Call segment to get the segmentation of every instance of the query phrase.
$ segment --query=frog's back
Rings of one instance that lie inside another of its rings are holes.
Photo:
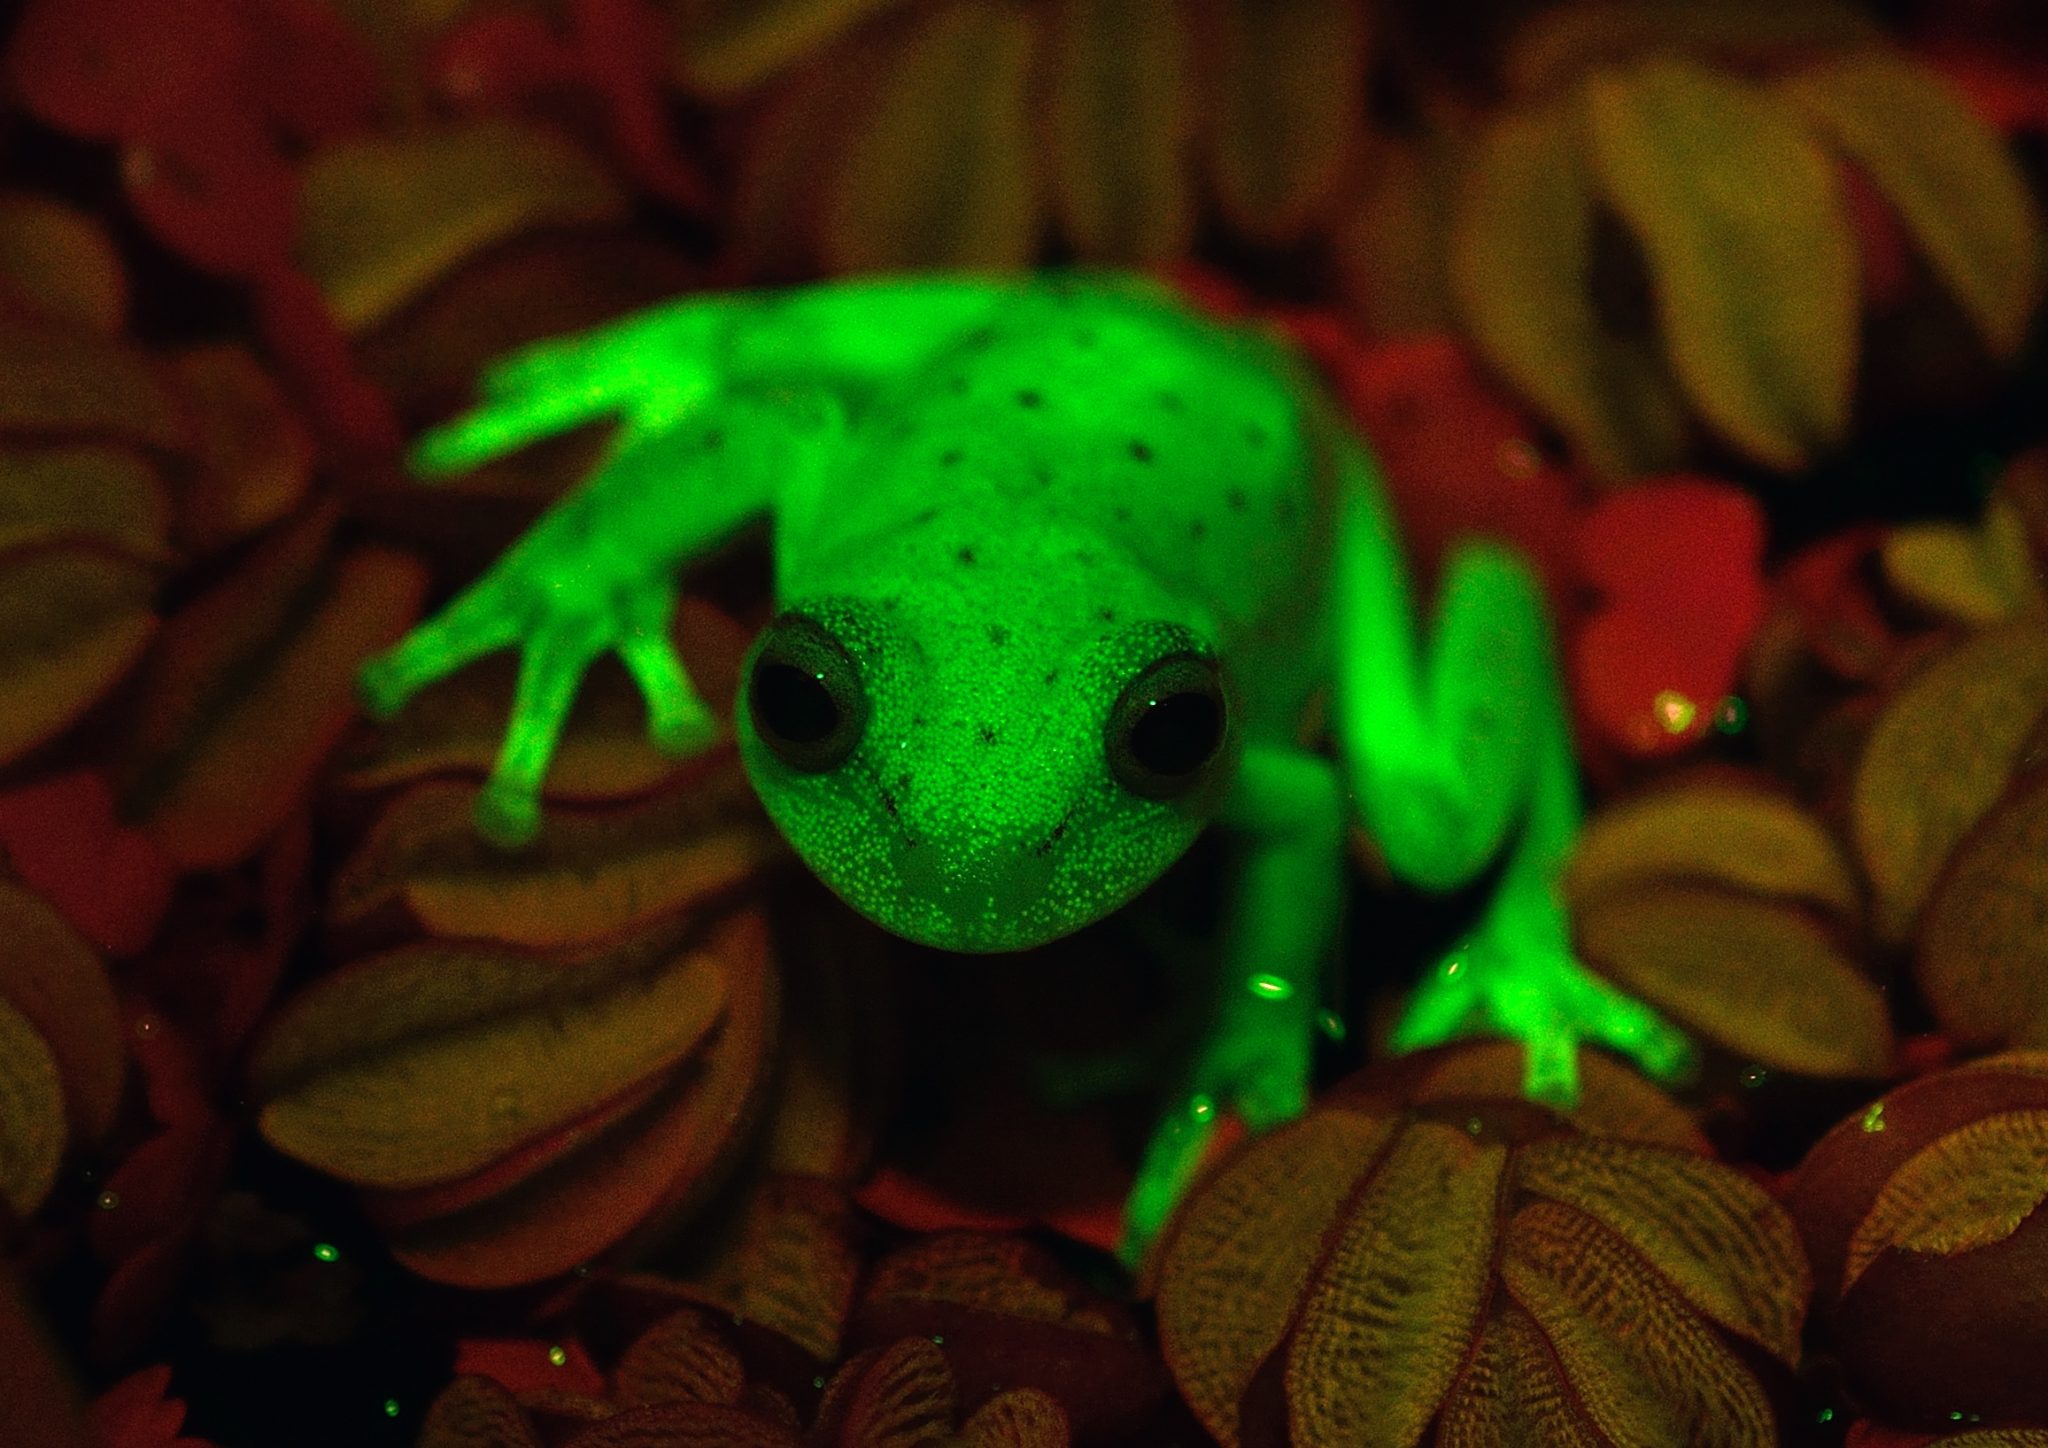
[[[811,542],[823,551],[905,528],[931,529],[935,521],[992,528],[1047,519],[1118,552],[1172,595],[1198,603],[1216,623],[1218,645],[1259,719],[1289,719],[1315,683],[1328,537],[1326,472],[1308,415],[1313,385],[1302,365],[1266,338],[1196,316],[1161,292],[1076,277],[1030,284],[991,323],[963,335],[917,372],[867,401],[859,415],[847,504]],[[939,528],[933,546],[954,546]]]

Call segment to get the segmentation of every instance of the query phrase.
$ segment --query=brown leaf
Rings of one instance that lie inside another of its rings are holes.
[[[0,289],[13,293],[48,319],[70,321],[111,337],[121,332],[127,310],[128,284],[118,253],[101,225],[92,217],[54,198],[26,193],[0,193]]]
[[[136,451],[102,444],[78,444],[35,448],[15,447],[0,451],[0,549],[44,542],[90,540],[144,562],[166,562],[170,508],[168,496],[154,467]]]
[[[245,348],[230,343],[192,348],[174,357],[170,364],[197,432],[197,473],[178,490],[177,533],[181,544],[200,554],[224,547],[284,519],[303,502],[310,484],[314,459],[312,439],[278,386]]]
[[[900,0],[716,0],[692,7],[690,18],[677,34],[677,74],[686,86],[706,95],[724,96],[751,88],[800,59],[825,49],[871,16],[898,4]]]
[[[792,1429],[736,1407],[699,1404],[667,1404],[627,1410],[569,1439],[564,1448],[798,1448],[799,1438]]]
[[[1590,77],[1586,94],[1591,154],[1600,192],[1640,242],[1652,274],[1663,339],[1676,375],[1699,411],[1725,438],[1768,465],[1789,471],[1840,437],[1846,425],[1859,335],[1854,242],[1832,162],[1806,135],[1785,103],[1685,60],[1660,59]]]
[[[617,219],[625,205],[615,185],[585,153],[553,131],[504,120],[458,122],[342,142],[314,155],[305,173],[299,260],[327,298],[345,328],[363,330],[388,317],[430,283],[485,247],[537,226]]]
[[[1067,1418],[1058,1401],[1049,1394],[1034,1388],[1020,1388],[996,1395],[975,1412],[962,1427],[960,1436],[965,1448],[1067,1448],[1072,1438]]]
[[[730,1405],[738,1402],[746,1374],[738,1357],[711,1328],[702,1314],[688,1308],[676,1311],[633,1341],[614,1371],[614,1393],[623,1406],[681,1402],[693,1402]]]
[[[57,1064],[46,1043],[28,1018],[0,997],[0,1202],[14,1217],[25,1218],[36,1212],[53,1186],[66,1144],[65,1098]]]
[[[1054,201],[1069,237],[1083,257],[1102,262],[1140,263],[1178,257],[1189,245],[1194,217],[1187,152],[1193,129],[1193,93],[1184,18],[1175,9],[1139,0],[1063,0],[1053,19],[1052,91],[1049,101],[1051,175]]]
[[[1962,640],[1912,675],[1890,696],[1861,753],[1852,786],[1849,815],[1850,832],[1873,889],[1873,926],[1883,938],[1900,942],[1910,933],[1937,876],[1961,840],[2005,789],[2028,736],[2048,704],[2048,631],[2037,618],[2022,617]]]
[[[173,450],[185,440],[185,426],[170,391],[161,383],[147,358],[125,342],[71,325],[37,324],[10,321],[0,325],[0,432],[20,431],[47,437],[83,436]]]
[[[735,1317],[770,1329],[820,1363],[838,1359],[861,1268],[859,1228],[845,1185],[798,1176],[765,1174],[754,1183],[738,1205],[737,1218],[706,1262],[688,1274],[691,1291]]]
[[[290,1002],[274,1023],[252,1067],[264,1136],[279,1150],[345,1179],[390,1189],[416,1186],[463,1177],[522,1143],[668,1069],[699,1046],[720,1016],[729,987],[726,964],[702,948],[678,953],[668,940],[646,938],[596,957],[564,962],[477,946],[416,946],[373,957],[324,978]]]
[[[1933,893],[1920,933],[1916,976],[1942,1028],[1965,1045],[2048,1046],[2048,973],[2041,968],[2048,955],[2048,773],[2033,772],[1980,822],[1957,850]]]
[[[1975,527],[1939,522],[1902,523],[1888,532],[1881,553],[1886,582],[1894,591],[1935,616],[1975,627],[1989,626],[2024,610],[2041,610],[2048,599],[2029,546],[2026,521],[2015,499],[2001,493],[1988,500],[1982,522]]]
[[[125,555],[84,545],[48,545],[16,549],[0,555],[0,762],[11,761],[62,731],[126,673],[147,644],[158,622],[150,607],[154,588],[150,569]]]
[[[1776,1440],[1765,1387],[1736,1339],[1747,1337],[1790,1359],[1798,1342],[1806,1278],[1788,1218],[1756,1186],[1691,1152],[1584,1135],[1520,1098],[1518,1081],[1499,1094],[1404,1107],[1415,1068],[1399,1068],[1343,1083],[1306,1117],[1244,1147],[1196,1191],[1168,1231],[1158,1301],[1162,1348],[1192,1408],[1220,1441],[1424,1443],[1491,1444],[1500,1425],[1542,1425],[1544,1443],[1704,1442],[1766,1445]]]
[[[765,1082],[778,1009],[777,982],[762,921],[754,912],[739,912],[719,922],[708,941],[708,953],[724,965],[729,991],[723,1023],[686,1069],[647,1085],[645,1097],[614,1102],[607,1120],[566,1122],[469,1178],[410,1192],[369,1194],[365,1204],[372,1220],[384,1226],[393,1256],[417,1273],[453,1285],[488,1288],[532,1282],[564,1271],[638,1235],[659,1234],[671,1216],[700,1199],[746,1136]]]
[[[1449,284],[1461,317],[1480,351],[1528,398],[1561,428],[1595,471],[1612,477],[1667,468],[1679,461],[1686,439],[1686,419],[1667,367],[1646,340],[1620,335],[1605,323],[1585,282],[1594,267],[1595,211],[1581,116],[1576,108],[1559,104],[1504,113],[1494,120],[1476,145],[1457,192],[1448,240]]]
[[[10,881],[0,881],[0,996],[34,1028],[53,1061],[63,1088],[65,1113],[79,1139],[95,1141],[113,1126],[124,1078],[123,1031],[111,981],[102,960],[45,901]]]
[[[870,113],[860,119],[828,199],[824,243],[829,266],[838,273],[925,267],[1013,268],[1029,260],[1036,246],[1037,203],[1025,91],[1037,38],[1035,17],[1010,0],[949,0],[921,15],[905,41]]]
[[[1354,1441],[1371,1433],[1393,1443],[1419,1442],[1467,1352],[1487,1291],[1497,1197],[1506,1160],[1504,1147],[1480,1144],[1452,1127],[1420,1122],[1396,1138],[1331,1239],[1300,1302],[1285,1360],[1289,1423],[1297,1442]]]
[[[1665,879],[1691,880],[1727,886],[1753,897],[1809,901],[1851,916],[1860,909],[1860,891],[1843,848],[1817,819],[1783,795],[1725,779],[1709,777],[1660,789],[1599,809],[1580,836],[1566,874],[1565,889],[1576,909],[1602,896]]]
[[[780,83],[747,131],[727,226],[733,252],[743,265],[742,275],[766,279],[803,276],[816,265],[822,231],[823,198],[848,138],[839,118],[862,113],[869,107],[877,76],[876,57],[892,54],[882,39],[871,35],[843,43],[813,58]]]
[[[1883,995],[1822,926],[1796,907],[1740,895],[1713,886],[1661,883],[1598,899],[1578,912],[1574,920],[1577,945],[1590,965],[1673,1018],[1676,1023],[1737,1054],[1775,1069],[1820,1076],[1878,1076],[1890,1071],[1895,1044]]]
[[[431,936],[495,940],[535,948],[560,948],[618,936],[701,905],[786,855],[787,847],[760,809],[746,779],[729,753],[650,800],[630,805],[582,810],[551,808],[535,845],[512,854],[490,846],[478,836],[472,813],[474,787],[429,783],[409,792],[388,809],[336,879],[329,912],[337,924],[359,920],[395,900]]]
[[[146,667],[132,725],[114,772],[125,816],[143,827],[170,859],[188,868],[219,868],[247,857],[294,808],[355,712],[354,676],[363,659],[396,639],[417,615],[426,584],[422,568],[406,555],[366,546],[327,562],[333,515],[323,510],[294,523],[255,552],[239,569],[170,619]]]
[[[1516,33],[1503,64],[1503,80],[1524,94],[1546,92],[1567,86],[1592,69],[1652,53],[1675,53],[1712,56],[1737,71],[1754,71],[1808,55],[1881,42],[1884,33],[1870,16],[1835,0],[1662,0],[1650,7],[1633,0],[1581,0],[1539,11]]]
[[[1588,1051],[1580,1057],[1580,1101],[1570,1114],[1573,1124],[1593,1136],[1612,1136],[1649,1145],[1667,1146],[1704,1156],[1710,1152],[1708,1140],[1685,1109],[1631,1069],[1602,1054]],[[1405,1089],[1406,1098],[1419,1105],[1477,1098],[1512,1099],[1521,1091],[1526,1071],[1526,1051],[1519,1043],[1506,1041],[1469,1041],[1449,1048],[1417,1053],[1402,1059],[1417,1075]]]
[[[1345,0],[1214,0],[1205,11],[1215,33],[1214,97],[1207,113],[1206,137],[1218,198],[1235,227],[1265,242],[1291,242],[1329,210],[1365,135],[1364,96],[1368,9]]]
[[[1854,1392],[1874,1412],[1896,1421],[1936,1420],[1959,1403],[1991,1420],[2038,1422],[2048,1416],[2048,1384],[2036,1370],[2040,1342],[2048,1339],[2048,1306],[2036,1289],[2048,1268],[2048,1053],[2009,1052],[1917,1078],[1839,1123],[1806,1155],[1785,1194],[1805,1236],[1836,1346]]]
[[[1898,214],[1925,256],[1997,356],[2017,355],[2043,291],[2043,225],[2017,160],[1998,135],[1928,68],[1889,50],[1865,47],[1781,81],[1779,90],[1858,164]]]
[[[435,1399],[423,1422],[417,1448],[541,1448],[540,1441],[510,1393],[491,1379],[477,1376],[456,1377]]]
[[[950,1434],[953,1427],[956,1397],[954,1382],[943,1353],[928,1338],[912,1337],[882,1350],[863,1370],[854,1386],[838,1441],[846,1448],[924,1448]]]

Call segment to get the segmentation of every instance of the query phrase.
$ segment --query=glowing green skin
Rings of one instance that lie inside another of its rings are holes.
[[[517,643],[525,657],[505,749],[477,809],[485,833],[514,844],[537,828],[539,783],[583,671],[604,650],[617,650],[644,690],[655,740],[681,752],[702,745],[712,724],[666,639],[678,570],[763,514],[772,519],[778,605],[822,623],[853,657],[869,713],[857,748],[826,772],[792,770],[738,713],[741,756],[767,810],[815,873],[857,910],[904,937],[959,951],[1024,950],[1102,918],[1148,885],[1214,820],[1239,840],[1213,1020],[1152,1143],[1127,1210],[1130,1251],[1142,1252],[1184,1188],[1223,1109],[1263,1130],[1305,1107],[1322,965],[1340,915],[1347,800],[1400,877],[1436,889],[1473,879],[1514,839],[1495,899],[1472,936],[1418,990],[1392,1042],[1401,1051],[1490,1030],[1527,1042],[1529,1095],[1570,1104],[1580,1040],[1619,1048],[1661,1076],[1684,1069],[1685,1039],[1575,964],[1554,883],[1578,824],[1577,782],[1540,594],[1527,567],[1508,550],[1473,542],[1452,553],[1429,640],[1420,638],[1393,523],[1371,463],[1307,370],[1275,339],[1194,316],[1164,292],[1126,277],[872,279],[787,292],[685,298],[594,333],[535,346],[487,372],[479,408],[424,438],[413,460],[422,475],[448,473],[604,415],[622,422],[608,460],[449,607],[363,671],[364,695],[380,714],[479,654]],[[1160,656],[1191,647],[1218,660],[1230,703],[1229,742],[1201,788],[1171,802],[1140,798],[1111,774],[1104,728],[1124,684]],[[1344,771],[1299,744],[1306,709],[1325,690]]]

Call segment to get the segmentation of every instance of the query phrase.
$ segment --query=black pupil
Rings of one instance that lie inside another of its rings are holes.
[[[821,741],[836,728],[841,715],[837,705],[824,684],[812,674],[788,663],[768,663],[756,670],[752,687],[752,699],[757,718],[782,739],[801,745]]]
[[[1182,692],[1161,698],[1145,710],[1130,731],[1129,742],[1130,755],[1146,769],[1159,776],[1187,775],[1205,762],[1215,750],[1221,734],[1222,715],[1218,700],[1208,693]]]

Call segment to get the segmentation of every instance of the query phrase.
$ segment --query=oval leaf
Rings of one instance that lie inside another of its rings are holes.
[[[423,1422],[417,1448],[540,1448],[540,1441],[511,1393],[487,1377],[461,1375],[436,1397]]]
[[[907,40],[870,114],[862,119],[832,186],[823,245],[834,271],[851,272],[916,267],[1010,267],[1025,264],[1036,246],[1037,207],[1025,91],[1036,41],[1034,17],[1008,1],[953,0],[923,15]]]
[[[1909,933],[1938,874],[1960,841],[2004,790],[2033,727],[2048,705],[2048,630],[2036,619],[2022,618],[1963,640],[1913,675],[1892,695],[1864,745],[1851,789],[1849,828],[1874,892],[1872,921],[1880,936],[1898,942]]]
[[[165,561],[170,508],[167,494],[154,467],[136,452],[113,446],[88,444],[0,450],[0,549],[58,540],[91,540],[148,562]]]
[[[1566,892],[1578,909],[1600,896],[1662,879],[1708,881],[1760,897],[1809,900],[1849,915],[1859,908],[1859,890],[1844,851],[1822,824],[1792,801],[1762,789],[1711,779],[1661,790],[1608,807],[1596,813],[1579,839],[1566,876]]]
[[[1919,935],[1918,980],[1944,1030],[1966,1045],[2048,1046],[2048,937],[2048,772],[2037,772],[1989,815],[1964,842],[1937,887]]]
[[[33,325],[12,319],[0,324],[0,431],[18,431],[53,437],[86,435],[173,450],[185,440],[184,424],[171,393],[160,382],[148,359],[124,341],[69,325]]]
[[[1882,992],[1837,948],[1826,932],[1797,908],[1705,887],[1666,883],[1595,901],[1576,916],[1576,939],[1588,963],[1699,1035],[1769,1068],[1820,1076],[1879,1076],[1890,1070],[1895,1045]]]
[[[51,197],[22,193],[0,194],[0,284],[28,301],[42,315],[70,321],[110,336],[121,332],[127,308],[127,280],[118,254],[100,223],[88,215]]]
[[[1216,37],[1214,102],[1207,137],[1217,195],[1234,226],[1266,242],[1292,241],[1329,208],[1365,133],[1363,106],[1368,8],[1345,0],[1211,0]]]
[[[1630,70],[1596,74],[1585,88],[1591,152],[1600,192],[1640,242],[1652,273],[1663,339],[1677,377],[1702,415],[1730,441],[1769,465],[1789,471],[1840,437],[1846,427],[1859,333],[1855,244],[1832,161],[1807,137],[1783,102],[1688,62],[1657,59]]]
[[[716,0],[712,4],[692,6],[693,18],[678,34],[677,71],[686,85],[702,94],[720,96],[746,90],[798,60],[828,46],[870,16],[899,2],[895,0]]]
[[[1190,61],[1182,17],[1173,9],[1145,0],[1064,0],[1054,14],[1055,61],[1050,108],[1053,196],[1068,234],[1083,258],[1111,262],[1150,262],[1179,256],[1188,246],[1194,221],[1187,153],[1192,127]]]
[[[0,1202],[17,1218],[27,1218],[38,1209],[54,1184],[66,1141],[64,1092],[57,1065],[46,1043],[24,1014],[0,997]]]
[[[264,1104],[258,1125],[277,1149],[345,1179],[392,1189],[457,1178],[672,1064],[698,1046],[718,1019],[730,988],[725,963],[701,949],[678,954],[641,941],[596,959],[567,964],[507,952],[418,946],[372,958],[324,979],[287,1005],[251,1071]]]
[[[478,837],[471,811],[476,790],[468,785],[430,784],[410,792],[387,811],[335,882],[329,912],[338,923],[361,919],[396,900],[428,934],[449,938],[469,937],[540,948],[588,943],[640,928],[738,884],[787,854],[787,846],[762,811],[744,775],[729,755],[714,768],[689,775],[679,786],[645,802],[599,810],[551,810],[533,847],[512,854],[497,850]]]
[[[1843,1286],[1845,1293],[1886,1248],[1947,1255],[2005,1240],[2048,1198],[2048,1110],[2023,1110],[1991,1114],[1966,1124],[1922,1148],[1891,1174],[1849,1240]]]
[[[64,1086],[68,1118],[82,1138],[93,1140],[110,1130],[118,1107],[125,1069],[122,1026],[111,980],[102,961],[64,920],[40,898],[10,882],[0,881],[0,999],[12,1004],[39,1033]]]
[[[1586,284],[1593,266],[1594,214],[1579,115],[1567,106],[1548,106],[1506,113],[1493,122],[1478,143],[1457,192],[1449,241],[1449,273],[1453,299],[1480,352],[1562,430],[1593,469],[1609,476],[1665,469],[1677,463],[1685,441],[1685,418],[1662,360],[1644,342],[1614,334],[1603,323]]]
[[[464,122],[398,136],[380,136],[343,142],[316,155],[306,171],[299,258],[346,328],[362,331],[377,322],[466,258],[495,242],[540,225],[610,220],[620,216],[624,203],[612,182],[582,150],[552,132],[506,121]]]
[[[1926,257],[1996,355],[2007,359],[2019,352],[2043,290],[2043,222],[2017,162],[1999,138],[1929,69],[1888,51],[1867,49],[1835,58],[1782,82],[1779,90],[1854,159],[1904,221]]]
[[[74,545],[17,549],[0,556],[0,762],[14,759],[62,730],[126,672],[145,647],[157,625],[150,604],[154,589],[150,571],[130,558],[105,550]]]

